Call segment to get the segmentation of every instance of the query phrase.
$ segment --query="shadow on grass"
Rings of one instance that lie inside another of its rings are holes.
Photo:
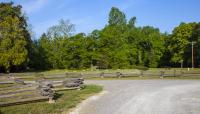
[[[56,100],[60,98],[61,98],[61,96],[65,95],[62,93],[55,93],[54,98],[54,100]],[[1,114],[1,113],[0,112],[0,114]]]

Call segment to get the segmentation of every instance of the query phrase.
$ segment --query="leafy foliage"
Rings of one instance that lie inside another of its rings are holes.
[[[2,66],[5,71],[10,72],[11,68],[18,66],[18,67],[22,65],[22,64],[26,64],[28,60],[28,52],[27,48],[30,40],[29,38],[29,34],[27,30],[27,25],[26,21],[24,17],[21,13],[21,6],[13,6],[13,3],[1,3],[0,6],[0,66]]]
[[[121,25],[126,24],[126,18],[125,14],[118,9],[119,8],[113,7],[112,7],[110,12],[109,15],[109,22],[108,20],[109,25]]]
[[[125,14],[116,7],[112,7],[109,13],[108,25],[106,25],[102,30],[96,30],[96,29],[87,35],[83,33],[74,34],[75,28],[74,24],[70,23],[70,21],[61,19],[58,24],[51,27],[36,41],[31,41],[29,32],[28,32],[25,18],[21,13],[21,6],[13,6],[12,3],[1,3],[0,6],[0,54],[0,71],[9,70],[12,68],[21,68],[27,69],[27,66],[34,70],[55,69],[83,69],[90,68],[94,66],[101,69],[112,69],[135,68],[158,67],[163,67],[168,66],[175,67],[179,67],[181,62],[183,62],[185,67],[189,67],[191,63],[191,46],[190,42],[195,41],[194,50],[194,59],[196,68],[200,63],[200,52],[198,51],[200,48],[200,23],[181,23],[177,28],[176,26],[171,34],[165,33],[161,33],[159,29],[151,26],[136,27],[136,17],[132,17],[127,21]]]

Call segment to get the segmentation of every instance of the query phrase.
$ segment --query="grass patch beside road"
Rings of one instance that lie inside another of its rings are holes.
[[[60,114],[61,112],[69,110],[69,109],[74,107],[83,100],[94,94],[99,92],[102,91],[102,87],[101,86],[91,85],[86,85],[86,86],[84,89],[80,90],[75,90],[61,91],[56,94],[56,103],[52,104],[50,104],[46,102],[35,103],[20,105],[5,107],[0,107],[0,114],[2,113],[3,114],[56,114],[54,113]]]

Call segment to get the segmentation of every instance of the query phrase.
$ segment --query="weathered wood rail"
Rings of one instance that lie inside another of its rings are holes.
[[[65,81],[64,79],[57,81],[50,81],[46,79],[44,79],[32,81],[32,83],[25,83],[27,82],[20,79],[23,83],[14,82],[18,84],[16,86],[6,87],[0,88],[0,106],[11,106],[15,105],[31,103],[36,102],[45,101],[49,100],[49,102],[53,102],[54,100],[54,98],[55,92],[59,91],[70,90],[78,89],[79,90],[83,88],[83,83],[84,79],[80,78],[65,78]],[[3,81],[2,79],[1,81]],[[16,77],[15,78],[16,80]]]
[[[0,102],[0,107],[3,107],[16,105],[25,104],[39,102],[47,101],[50,99],[47,97],[40,96],[40,97],[31,98],[27,99],[19,100],[20,101],[16,100],[18,101],[8,102]]]
[[[86,79],[89,78],[120,78],[124,77],[122,78],[131,77],[140,77],[153,78],[160,77],[158,78],[173,77],[185,77],[200,78],[200,71],[189,71],[173,70],[166,70],[150,71],[151,70],[147,71],[133,72],[105,72],[89,73],[67,73],[68,77],[81,77]]]
[[[109,78],[134,77],[164,77],[188,77],[199,78],[200,76],[200,71],[198,70],[194,70],[186,71],[188,70],[183,70],[177,69],[179,70],[171,69],[172,70],[165,69],[161,69],[159,70],[148,70],[144,71],[140,70],[131,72],[132,71],[128,72],[121,70],[123,71],[109,72],[104,71],[92,72],[68,72],[60,74],[50,74],[46,75],[39,73],[30,73],[31,76],[25,76],[25,74],[23,74],[23,76],[18,75],[14,76],[18,79],[25,80],[24,82],[28,82],[31,78],[30,83],[32,83],[31,80],[39,80],[41,79],[58,81],[67,78],[85,78],[83,79],[92,78]],[[17,81],[13,82],[13,81],[2,82],[1,79],[5,77],[2,73],[0,76],[0,84],[7,83],[14,83]],[[13,75],[15,75],[14,73]],[[19,80],[18,82],[20,82]]]

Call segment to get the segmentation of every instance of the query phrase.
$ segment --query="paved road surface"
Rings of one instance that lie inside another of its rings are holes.
[[[97,96],[100,98],[90,98],[90,100],[86,100],[85,103],[80,104],[80,106],[75,114],[200,114],[200,81],[196,80],[140,80],[110,80],[105,81],[86,81],[90,84],[95,84],[102,85],[105,90],[103,95]]]

